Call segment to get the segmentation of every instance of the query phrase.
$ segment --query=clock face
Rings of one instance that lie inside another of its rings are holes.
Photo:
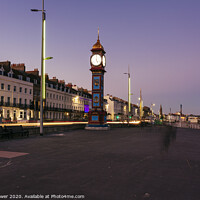
[[[104,55],[102,58],[102,63],[105,68],[106,65],[106,59]]]
[[[101,56],[98,54],[94,54],[91,58],[91,63],[95,66],[97,66],[101,64]]]

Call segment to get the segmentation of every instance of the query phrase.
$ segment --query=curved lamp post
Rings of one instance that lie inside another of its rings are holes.
[[[31,9],[31,11],[36,12],[42,11],[42,39],[41,56],[41,80],[40,87],[41,85],[40,100],[40,135],[43,135],[43,111],[44,101],[46,97],[45,78],[45,60],[48,60],[53,58],[54,57],[49,57],[45,58],[45,42],[46,24],[46,14],[44,8],[44,0],[42,0],[42,10],[35,9]]]

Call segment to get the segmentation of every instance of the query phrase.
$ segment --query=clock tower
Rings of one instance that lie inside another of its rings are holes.
[[[110,128],[109,127],[106,123],[106,112],[103,108],[104,100],[104,77],[106,62],[105,53],[106,53],[99,39],[99,28],[98,31],[98,37],[97,41],[93,46],[91,50],[92,54],[90,58],[90,63],[91,67],[90,71],[92,72],[92,110],[89,111],[88,118],[88,124],[85,129],[96,130],[107,130]]]

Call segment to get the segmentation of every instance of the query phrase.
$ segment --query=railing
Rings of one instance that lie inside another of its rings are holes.
[[[175,127],[186,128],[196,129],[200,129],[200,124],[196,123],[182,122],[178,122],[174,123],[167,123],[170,125]]]
[[[33,109],[33,106],[32,105],[22,104],[13,103],[7,102],[0,102],[0,106],[10,107],[14,107],[24,109]]]
[[[52,111],[65,112],[70,112],[73,110],[61,108],[50,107],[46,106],[44,107],[44,111]]]
[[[0,102],[0,106],[10,107],[14,107],[24,109],[32,109],[36,111],[39,111],[40,110],[39,107],[35,106],[34,108],[34,105],[20,104],[14,103],[4,102]],[[71,112],[84,113],[84,111],[76,110],[69,109],[63,108],[59,108],[44,106],[44,111],[49,111],[64,112]]]

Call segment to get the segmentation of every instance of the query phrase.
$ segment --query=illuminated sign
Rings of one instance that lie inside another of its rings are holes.
[[[84,112],[87,113],[89,112],[89,105],[84,105]]]

